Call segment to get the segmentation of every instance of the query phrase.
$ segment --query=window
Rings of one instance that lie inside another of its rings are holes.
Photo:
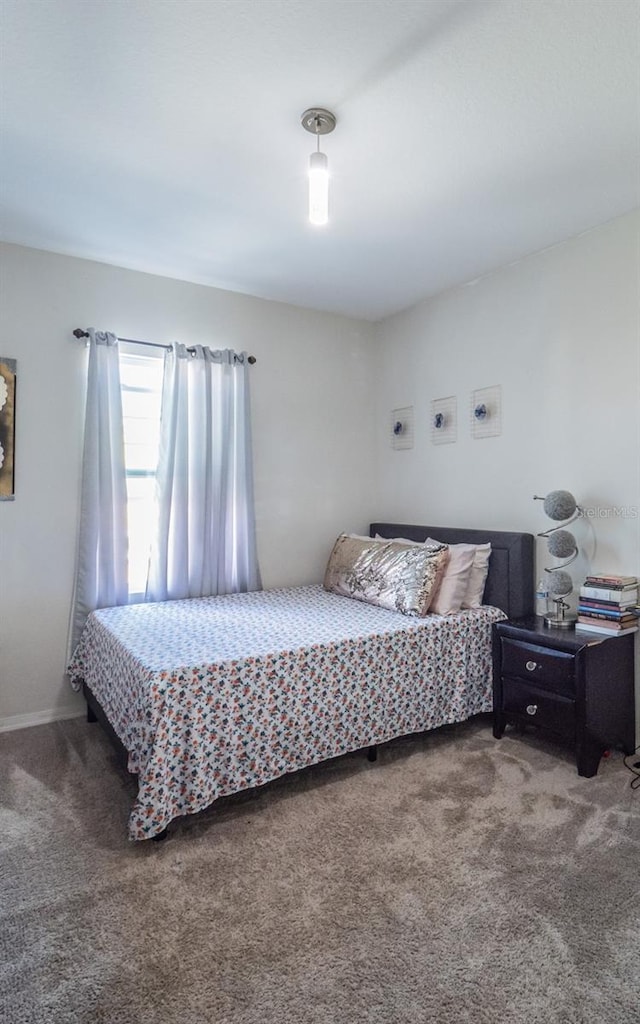
[[[260,577],[256,554],[250,447],[247,365],[230,350],[218,352],[202,347],[175,350],[176,371],[165,378],[166,347],[147,346],[138,342],[119,342],[108,332],[90,331],[79,548],[72,621],[69,638],[70,654],[76,646],[89,613],[97,609],[143,600],[163,600],[260,589]],[[167,445],[167,479],[160,480],[161,442]],[[162,547],[155,558],[155,541],[159,534]],[[120,392],[113,394],[113,382],[120,378]],[[207,500],[212,489],[216,500]]]
[[[160,435],[160,419],[164,361],[164,350],[120,342],[120,366],[127,489],[128,541],[129,551],[129,600],[143,599],[145,593],[151,544],[154,537],[157,519],[156,482]]]

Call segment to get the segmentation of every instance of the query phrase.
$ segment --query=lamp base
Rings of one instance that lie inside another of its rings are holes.
[[[577,616],[571,615],[567,616],[550,613],[544,616],[544,625],[550,628],[569,629],[574,627],[577,621]]]

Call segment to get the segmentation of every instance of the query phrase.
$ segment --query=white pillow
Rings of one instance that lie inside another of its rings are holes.
[[[491,543],[475,545],[475,554],[468,582],[466,593],[462,603],[462,608],[474,608],[481,607],[484,589],[488,573]]]

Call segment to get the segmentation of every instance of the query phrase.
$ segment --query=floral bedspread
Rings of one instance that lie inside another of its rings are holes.
[[[75,688],[85,681],[100,703],[129,754],[129,770],[138,774],[139,790],[129,821],[129,836],[136,841],[159,834],[174,817],[202,810],[217,798],[263,783],[325,759],[399,736],[460,721],[492,707],[490,624],[506,616],[496,608],[473,609],[448,617],[414,618],[323,591],[320,585],[105,609],[91,614],[68,670]]]

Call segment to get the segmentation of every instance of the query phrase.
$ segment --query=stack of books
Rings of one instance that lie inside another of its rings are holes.
[[[577,629],[620,634],[636,631],[638,624],[638,581],[636,577],[613,574],[594,574],[587,577],[579,593]]]

